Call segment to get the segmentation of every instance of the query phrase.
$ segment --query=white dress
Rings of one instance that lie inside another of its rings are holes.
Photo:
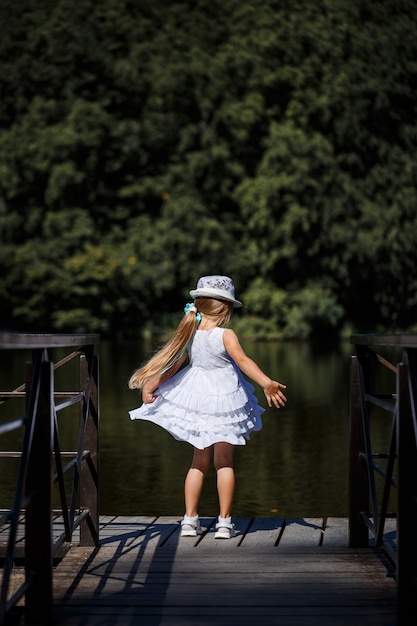
[[[175,439],[188,442],[197,448],[204,449],[218,442],[226,442],[236,445],[244,445],[249,438],[251,432],[262,429],[261,415],[264,411],[254,394],[254,388],[244,377],[234,362],[228,355],[223,343],[223,334],[225,329],[217,327],[209,331],[197,330],[188,348],[190,361],[188,365],[162,384],[154,393],[159,397],[152,403],[144,404],[128,413],[132,420],[141,419],[153,422],[168,431]]]

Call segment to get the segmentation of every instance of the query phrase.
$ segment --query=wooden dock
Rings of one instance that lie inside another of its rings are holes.
[[[54,624],[61,626],[252,626],[259,623],[263,626],[394,626],[396,622],[396,583],[389,563],[380,552],[372,548],[355,550],[348,547],[348,520],[339,518],[318,519],[234,518],[238,531],[237,536],[230,540],[214,540],[214,518],[201,520],[207,530],[201,538],[180,538],[180,517],[100,517],[100,546],[94,549],[82,548],[74,544],[54,572]]]

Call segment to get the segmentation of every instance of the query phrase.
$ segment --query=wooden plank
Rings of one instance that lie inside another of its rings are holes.
[[[307,548],[319,548],[322,536],[323,521],[322,518],[294,518],[288,520],[285,525],[284,530],[278,545],[279,551],[288,550],[303,550]]]
[[[160,516],[155,519],[148,526],[145,533],[140,534],[132,540],[129,545],[129,550],[140,547],[142,557],[149,553],[153,557],[155,550],[161,548],[170,539],[171,535],[179,536],[178,529],[179,531],[182,516]]]
[[[189,584],[185,585],[183,579],[176,584],[163,585],[132,584],[127,586],[125,581],[108,578],[104,580],[91,580],[91,584],[83,588],[82,595],[78,593],[78,600],[88,597],[88,606],[92,608],[98,606],[112,606],[137,605],[141,607],[168,606],[207,607],[214,603],[218,606],[231,606],[250,607],[254,606],[271,607],[300,606],[307,607],[333,607],[342,606],[387,607],[392,604],[393,596],[391,592],[382,586],[378,590],[374,586],[368,588],[354,584],[336,589],[324,585],[317,587],[310,583],[300,586],[296,584],[291,585],[281,584],[278,590],[276,585],[260,585],[253,583],[241,584],[236,575],[236,583],[228,585],[220,582],[209,585]]]
[[[263,548],[270,549],[276,546],[283,528],[284,520],[283,518],[255,518],[244,537],[240,545],[245,548],[250,549],[258,549]]]
[[[18,520],[16,532],[16,545],[20,542],[24,542],[25,534],[25,520],[24,516],[19,516]],[[0,546],[6,546],[8,542],[11,525],[9,522],[0,528]]]
[[[341,547],[348,548],[349,544],[349,519],[329,517],[326,523],[323,535],[323,547]]]
[[[139,624],[149,626],[193,626],[234,625],[251,626],[255,623],[261,623],[266,626],[325,626],[353,626],[357,624],[364,626],[393,626],[395,619],[392,613],[382,607],[377,617],[374,611],[361,607],[314,607],[307,609],[303,607],[247,607],[243,609],[239,607],[225,607],[209,606],[197,611],[194,607],[151,607],[145,608],[128,606],[126,607],[96,607],[94,615],[84,614],[79,615],[70,609],[61,613],[56,611],[57,622],[63,626],[99,626],[107,625],[116,626],[126,626],[126,624]]]
[[[117,516],[104,524],[100,523],[100,545],[109,547],[111,545],[121,545],[128,546],[135,542],[137,538],[143,535],[156,520],[155,516]]]
[[[55,569],[53,579],[53,590],[55,602],[61,601],[68,596],[68,594],[72,595],[72,587],[81,577],[87,563],[91,563],[91,555],[98,550],[88,547],[72,546],[68,553]]]
[[[386,616],[382,614],[377,619],[374,614],[365,617],[362,612],[358,613],[359,617],[346,616],[342,610],[333,616],[322,615],[308,616],[302,616],[274,611],[274,615],[270,615],[264,610],[260,609],[247,611],[243,614],[228,609],[217,616],[213,616],[194,611],[179,615],[166,614],[150,616],[146,613],[137,615],[128,613],[122,615],[118,612],[108,612],[106,616],[73,616],[63,615],[58,624],[64,626],[85,626],[88,618],[88,626],[125,626],[129,624],[135,624],[147,626],[199,626],[236,626],[253,626],[256,622],[266,626],[276,626],[280,624],[287,626],[336,626],[353,626],[358,623],[362,626],[392,626],[396,623],[391,615]]]
[[[262,566],[258,569],[247,569],[243,561],[237,564],[233,564],[233,568],[236,578],[236,568],[239,568],[238,580],[240,586],[252,587],[254,584],[267,586],[280,584],[280,592],[287,586],[293,591],[295,587],[303,588],[307,585],[313,585],[319,588],[335,585],[347,589],[360,583],[363,589],[369,587],[373,588],[380,584],[384,585],[388,575],[376,572],[372,581],[369,580],[369,575],[364,573],[359,574],[355,572],[343,573],[317,571],[313,572],[304,571],[300,572],[279,571],[271,572],[263,570]],[[99,576],[114,578],[120,581],[127,580],[129,574],[135,585],[141,586],[145,584],[149,587],[182,585],[185,575],[192,579],[191,587],[197,583],[209,588],[213,583],[213,578],[216,574],[209,568],[198,571],[173,571],[168,568],[164,571],[154,571],[151,567],[146,570],[134,570],[124,572],[101,564],[94,567],[87,567],[82,584],[82,590],[95,586],[95,582]],[[68,574],[68,570],[62,570],[54,580],[62,582]],[[127,589],[129,583],[125,583]],[[232,571],[226,574],[231,575]]]
[[[177,554],[171,558],[160,558],[147,555],[143,556],[140,548],[136,551],[130,549],[122,553],[114,548],[100,548],[90,565],[91,570],[95,573],[100,571],[103,575],[107,570],[122,575],[130,573],[149,572],[155,573],[168,572],[173,574],[193,576],[203,571],[219,577],[234,573],[237,567],[242,572],[241,563],[251,572],[261,571],[274,576],[277,572],[290,577],[306,573],[322,577],[335,575],[341,571],[345,575],[362,576],[376,575],[373,564],[374,554],[369,552],[365,555],[347,555],[345,559],[337,558],[328,558],[324,552],[317,554],[315,560],[308,554],[299,553],[299,559],[285,557],[277,551],[269,559],[263,552],[260,558],[259,553],[249,555],[243,550],[236,550],[234,554],[226,554],[221,560],[216,552],[210,555],[205,551],[195,550],[195,559],[190,559],[189,555],[184,553],[182,558]],[[66,557],[56,570],[65,571]],[[386,568],[381,567],[382,577],[387,577]]]
[[[340,559],[339,555],[313,554],[280,555],[276,552],[268,558],[266,554],[254,553],[249,559],[247,551],[236,550],[232,553],[224,554],[220,560],[215,552],[210,556],[204,551],[195,550],[195,559],[190,559],[186,553],[172,555],[172,558],[142,558],[140,549],[121,552],[111,548],[103,548],[92,553],[92,557],[84,571],[84,575],[101,576],[110,573],[122,578],[127,575],[162,577],[166,575],[182,577],[211,576],[218,578],[226,577],[239,569],[239,576],[265,575],[271,577],[281,576],[291,581],[315,579],[327,584],[333,580],[364,579],[385,581],[388,572],[374,556],[373,552],[363,555],[355,553],[355,559],[350,555],[344,555]],[[56,570],[57,574],[71,571],[78,558],[77,556],[72,563],[67,555]]]
[[[283,577],[269,582],[263,577],[258,583],[255,578],[243,580],[238,576],[235,584],[223,588],[210,582],[207,578],[196,578],[195,583],[184,589],[184,579],[176,581],[151,581],[147,579],[128,583],[109,576],[103,580],[94,579],[88,580],[77,590],[74,599],[67,597],[71,604],[84,604],[88,606],[121,605],[158,606],[210,606],[216,597],[216,606],[303,606],[307,607],[318,606],[381,606],[385,603],[390,607],[395,607],[395,592],[382,586],[378,593],[373,586],[361,585],[361,591],[358,591],[358,585],[364,581],[351,581],[350,585],[343,581],[335,581],[339,586],[339,591],[335,593],[331,584],[323,584],[319,586],[310,580],[304,582],[294,581],[292,585],[287,583]],[[277,585],[281,588],[277,594]],[[60,596],[62,600],[68,596]]]

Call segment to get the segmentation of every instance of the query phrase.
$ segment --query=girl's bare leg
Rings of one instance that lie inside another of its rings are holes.
[[[192,463],[185,480],[184,490],[185,494],[185,513],[187,517],[194,517],[198,515],[198,506],[203,486],[204,478],[210,466],[213,451],[212,447],[201,450],[195,448]]]
[[[217,487],[219,500],[220,514],[220,518],[227,518],[231,517],[235,486],[235,477],[233,465],[233,459],[234,445],[223,442],[214,444],[214,465],[217,472]]]

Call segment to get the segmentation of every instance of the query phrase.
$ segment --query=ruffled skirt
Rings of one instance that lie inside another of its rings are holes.
[[[264,411],[254,394],[254,388],[231,363],[229,367],[206,369],[189,365],[161,385],[156,392],[157,398],[153,403],[145,404],[129,412],[130,418],[150,421],[160,426],[170,433],[175,439],[188,442],[196,448],[203,449],[219,442],[225,442],[235,445],[245,445],[252,431],[259,431],[262,427],[261,415]]]

